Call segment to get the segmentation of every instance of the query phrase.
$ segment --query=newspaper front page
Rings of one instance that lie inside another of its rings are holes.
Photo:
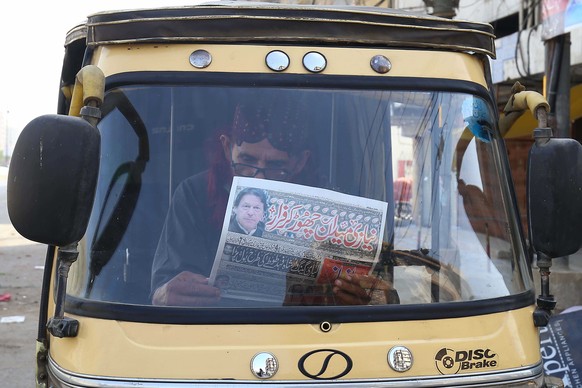
[[[388,203],[331,191],[282,182],[240,177],[234,177],[219,245],[209,281],[221,290],[222,297],[279,305],[308,304],[328,304],[325,299],[331,297],[331,285],[342,273],[370,274],[379,259]]]

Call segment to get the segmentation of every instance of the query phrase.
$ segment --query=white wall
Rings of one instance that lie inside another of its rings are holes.
[[[521,0],[460,0],[459,7],[456,18],[459,19],[464,19],[477,22],[490,22],[507,16],[519,12]]]
[[[496,19],[510,15],[519,11],[520,3],[521,0],[460,0],[456,18],[459,19],[464,19],[477,22],[489,22]],[[421,0],[393,0],[393,4],[395,8],[406,9],[413,11],[425,11],[425,3]]]

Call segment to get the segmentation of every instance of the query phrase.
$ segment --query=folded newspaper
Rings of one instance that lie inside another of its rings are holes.
[[[370,274],[379,259],[384,231],[387,207],[385,202],[339,193],[328,190],[281,182],[241,177],[234,177],[218,248],[209,281],[221,289],[222,297],[277,304],[293,304],[293,296],[315,293],[320,298],[331,291],[331,285],[342,273]]]

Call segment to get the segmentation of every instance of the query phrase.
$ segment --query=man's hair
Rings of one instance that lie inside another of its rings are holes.
[[[264,205],[264,209],[265,211],[267,207],[268,197],[267,193],[263,190],[256,188],[252,187],[248,187],[243,189],[239,192],[235,198],[234,205],[237,208],[240,203],[240,202],[245,195],[253,195],[259,198],[263,204]]]

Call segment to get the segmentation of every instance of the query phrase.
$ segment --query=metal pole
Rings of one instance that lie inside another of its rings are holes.
[[[557,85],[556,102],[556,136],[559,137],[567,138],[571,137],[570,130],[570,90],[571,86],[570,77],[570,51],[571,45],[570,34],[568,33],[558,37],[562,41],[560,45],[561,49],[561,53],[556,53],[561,56],[558,81]]]
[[[570,90],[571,86],[570,77],[570,49],[571,45],[570,34],[566,33],[555,37],[546,42],[546,59],[545,64],[547,80],[546,85],[546,94],[551,110],[548,116],[548,125],[552,130],[554,137],[565,138],[571,137],[570,130]],[[569,257],[565,257],[554,259],[556,264],[561,263],[565,268],[569,268]],[[563,166],[564,170],[571,167]]]
[[[546,72],[547,76],[546,93],[551,109],[548,119],[555,137],[570,137],[570,49],[571,43],[569,33],[555,37],[546,42]]]

